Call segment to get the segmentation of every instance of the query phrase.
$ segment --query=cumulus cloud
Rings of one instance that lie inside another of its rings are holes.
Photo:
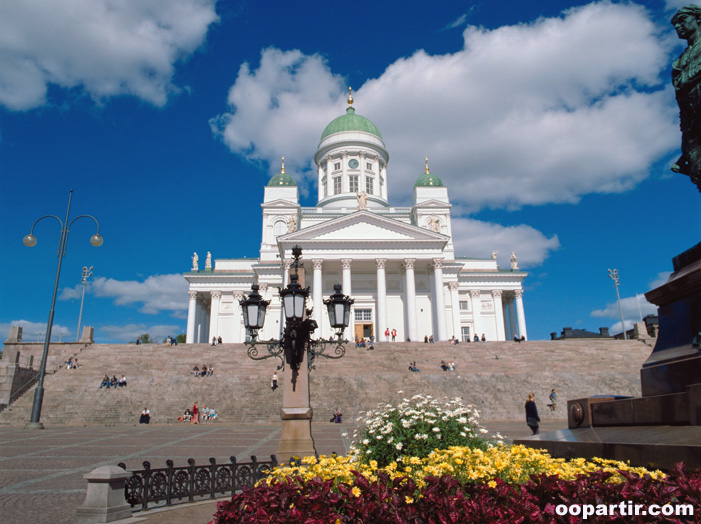
[[[136,2],[125,2],[110,0],[34,0],[0,2],[0,103],[13,110],[25,110],[40,106],[46,102],[47,85],[54,84],[66,89],[79,88],[97,101],[119,95],[135,96],[160,107],[165,104],[169,93],[178,89],[172,82],[175,63],[191,54],[203,43],[209,26],[218,20],[215,10],[215,0],[144,0]]]
[[[664,271],[659,273],[658,273],[654,280],[650,282],[649,287],[651,290],[661,286],[662,285],[667,282],[672,273],[669,271]]]
[[[527,225],[506,226],[463,218],[452,218],[452,234],[457,256],[465,256],[479,258],[489,258],[494,250],[498,251],[497,259],[500,267],[505,268],[510,268],[510,254],[515,251],[520,269],[539,265],[549,256],[550,252],[560,247],[559,241],[556,235],[549,238],[542,233]]]
[[[643,317],[649,314],[657,314],[657,306],[648,302],[643,293],[632,297],[621,298],[621,308],[624,319],[633,319],[632,322],[640,321],[641,316]],[[609,304],[603,309],[592,311],[591,316],[595,317],[612,318],[620,319],[621,315],[617,301]]]
[[[116,305],[124,305],[141,304],[140,312],[147,314],[156,314],[162,311],[171,311],[176,316],[182,317],[183,311],[187,309],[187,283],[180,274],[150,276],[143,281],[121,281],[111,278],[99,277],[89,284],[87,292],[99,298],[113,298]],[[64,299],[75,298],[75,289],[70,288],[63,290],[59,298]]]
[[[31,342],[44,341],[46,333],[47,326],[46,322],[35,322],[24,320],[13,320],[9,323],[0,323],[0,333],[4,334],[8,337],[11,326],[21,326],[23,330],[22,338],[24,342]],[[71,329],[54,322],[52,328],[51,341],[57,341],[61,340],[66,341],[75,336]]]
[[[561,16],[490,30],[469,25],[464,32],[464,47],[449,55],[431,55],[423,51],[393,62],[379,78],[371,79],[354,92],[356,112],[371,119],[380,128],[391,156],[387,178],[392,200],[408,203],[414,182],[423,171],[423,156],[429,156],[431,169],[449,187],[451,199],[471,211],[486,207],[511,209],[548,203],[575,203],[585,194],[622,192],[630,189],[647,176],[652,165],[678,147],[677,109],[672,91],[660,75],[670,61],[670,44],[640,5],[602,2],[566,10]],[[259,67],[243,64],[228,97],[229,111],[211,120],[213,130],[234,152],[254,162],[268,163],[276,173],[282,154],[297,176],[316,179],[311,159],[324,126],[343,112],[347,92],[343,81],[320,56],[270,48],[263,51]]]
[[[99,332],[105,334],[110,340],[118,340],[124,342],[134,342],[138,336],[148,333],[153,341],[160,343],[168,336],[175,336],[181,333],[181,327],[176,325],[157,325],[137,324],[129,324],[123,326],[109,325],[100,327]]]

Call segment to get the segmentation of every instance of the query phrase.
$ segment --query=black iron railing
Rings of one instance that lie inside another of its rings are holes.
[[[148,509],[148,505],[165,501],[166,506],[172,505],[173,501],[194,501],[195,497],[208,497],[212,500],[217,495],[228,494],[232,495],[246,487],[252,487],[260,480],[268,476],[270,471],[278,465],[275,455],[271,455],[271,461],[260,462],[252,455],[250,463],[237,463],[235,456],[230,458],[230,464],[218,464],[214,458],[210,458],[208,465],[197,466],[194,459],[190,458],[187,466],[175,467],[172,460],[166,460],[167,468],[152,469],[149,461],[142,462],[144,469],[132,471],[126,481],[125,490],[126,501],[133,507],[140,505],[143,510]],[[124,462],[117,465],[126,470]]]

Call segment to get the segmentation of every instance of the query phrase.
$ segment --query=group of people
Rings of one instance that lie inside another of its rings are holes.
[[[195,402],[192,409],[186,409],[182,416],[177,417],[178,422],[182,422],[189,421],[193,424],[198,424],[201,422],[213,421],[218,419],[218,415],[216,412],[215,408],[206,406],[202,409],[198,408],[197,402]]]
[[[454,362],[451,361],[449,362],[442,360],[440,366],[440,368],[444,371],[454,371],[456,370]]]
[[[224,344],[221,336],[218,337],[214,336],[213,336],[211,344],[213,346]]]
[[[363,337],[359,339],[356,335],[355,340],[355,348],[366,348],[369,350],[373,350],[374,348],[375,336],[370,336],[367,340]]]
[[[416,362],[414,361],[412,361],[409,365],[408,370],[414,372],[420,372],[420,369],[416,366]]]
[[[385,338],[389,340],[389,339],[391,335],[391,340],[392,342],[396,341],[397,331],[397,330],[393,328],[390,332],[390,330],[388,327],[385,331]]]
[[[214,372],[213,367],[214,366],[210,364],[208,367],[206,364],[203,364],[201,370],[196,364],[193,368],[192,372],[193,376],[198,377],[205,377],[212,376]]]
[[[66,367],[66,369],[78,369],[80,366],[76,357],[74,361],[72,358],[68,358],[70,359],[65,363]]]
[[[525,406],[526,420],[527,424],[531,430],[533,435],[536,435],[540,433],[539,426],[541,421],[540,419],[535,401],[535,394],[531,392],[528,394]],[[554,387],[549,395],[550,404],[547,405],[551,411],[555,411],[557,404],[557,395]]]
[[[515,332],[513,336],[513,341],[518,343],[523,342],[526,340],[525,336],[518,337],[518,336]]]
[[[342,414],[341,410],[339,408],[335,409],[330,421],[331,422],[339,424],[342,423]]]
[[[108,375],[105,375],[101,382],[101,383],[98,389],[105,388],[109,389],[111,387],[115,388],[118,387],[127,387],[127,380],[124,374],[120,379],[117,379],[115,374],[111,379]]]
[[[166,340],[166,344],[170,346],[177,346],[177,340],[175,337],[167,336]]]
[[[459,343],[459,339],[458,339],[454,336],[452,336],[449,341],[449,342],[451,345],[455,345]]]
[[[425,335],[424,339],[424,343],[429,343],[433,344],[434,342],[434,338],[433,334],[429,335],[431,336]]]
[[[486,338],[485,334],[483,333],[481,337],[481,339],[476,333],[473,338],[474,342],[486,342],[487,339]]]

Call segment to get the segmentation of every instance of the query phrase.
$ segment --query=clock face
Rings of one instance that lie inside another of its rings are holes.
[[[359,165],[359,164],[358,160],[354,159],[351,159],[348,164],[350,168],[354,169],[358,167]]]

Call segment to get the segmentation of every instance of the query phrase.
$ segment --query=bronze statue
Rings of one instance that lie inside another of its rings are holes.
[[[701,192],[701,6],[696,4],[690,4],[677,11],[671,21],[675,28],[679,37],[687,41],[688,46],[682,54],[672,65],[672,79],[680,112],[680,126],[682,134],[681,156],[672,167],[672,170],[689,176]]]

